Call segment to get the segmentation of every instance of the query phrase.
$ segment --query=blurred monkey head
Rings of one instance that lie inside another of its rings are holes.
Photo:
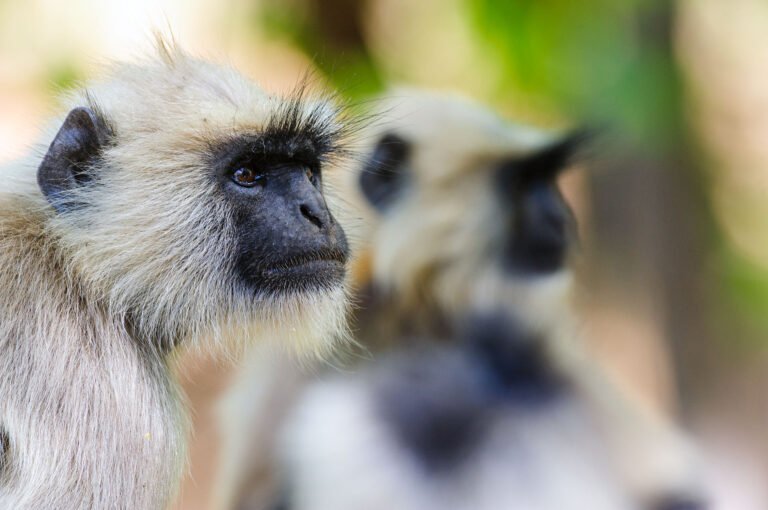
[[[518,306],[519,314],[536,322],[552,316],[555,301],[563,302],[571,278],[566,263],[574,234],[572,214],[557,188],[556,177],[569,165],[583,138],[580,134],[554,134],[508,123],[489,111],[456,98],[402,90],[382,99],[382,120],[367,138],[370,146],[352,184],[359,192],[366,230],[358,235],[370,256],[369,277],[376,288],[395,296],[402,306],[410,309],[429,301],[448,315],[471,308],[489,308],[500,300]]]

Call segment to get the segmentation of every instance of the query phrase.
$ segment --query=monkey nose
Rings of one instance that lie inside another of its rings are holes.
[[[299,210],[302,216],[308,221],[317,227],[317,228],[322,230],[325,226],[325,222],[322,218],[322,213],[318,212],[316,208],[307,203],[303,203],[299,205]]]

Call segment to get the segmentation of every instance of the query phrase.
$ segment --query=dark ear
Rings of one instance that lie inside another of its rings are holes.
[[[378,143],[371,157],[364,166],[359,181],[363,193],[373,207],[381,211],[386,209],[404,188],[407,181],[406,164],[410,155],[411,149],[410,144],[403,139],[393,134],[386,134]]]
[[[42,193],[58,212],[63,212],[78,205],[65,199],[66,192],[81,186],[90,180],[88,167],[98,155],[111,134],[103,120],[87,107],[78,107],[70,111],[55,137],[38,169],[37,180]]]
[[[591,132],[585,129],[581,129],[566,135],[560,139],[530,155],[512,162],[504,166],[509,166],[508,178],[521,187],[525,188],[533,184],[551,182],[565,169],[573,162],[592,137]]]

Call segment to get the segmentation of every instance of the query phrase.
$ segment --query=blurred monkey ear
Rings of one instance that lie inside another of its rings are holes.
[[[553,181],[561,172],[573,163],[593,138],[595,134],[592,130],[584,129],[578,129],[560,138],[552,143],[533,153],[513,162],[511,171],[515,174],[514,178],[522,188],[534,183]]]
[[[403,190],[407,183],[408,177],[406,165],[410,155],[411,145],[403,139],[393,134],[388,134],[380,139],[371,157],[364,165],[359,181],[363,193],[373,207],[382,212],[392,203]]]
[[[37,182],[44,196],[59,213],[75,208],[77,204],[66,196],[68,192],[90,181],[89,167],[112,134],[102,119],[87,107],[78,107],[70,111],[56,135],[38,169]]]

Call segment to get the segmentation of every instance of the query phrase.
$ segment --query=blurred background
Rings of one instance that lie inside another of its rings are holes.
[[[41,122],[56,109],[55,94],[97,74],[106,59],[129,59],[149,49],[152,29],[171,30],[180,45],[191,53],[231,63],[272,92],[289,91],[308,68],[353,100],[362,100],[394,84],[407,84],[460,93],[490,105],[506,117],[547,127],[587,124],[601,126],[613,141],[590,167],[565,175],[563,185],[580,221],[580,242],[578,301],[584,333],[594,353],[626,389],[650,405],[681,420],[699,439],[716,510],[759,510],[768,508],[768,191],[768,4],[763,0],[581,0],[218,0],[110,1],[0,0],[0,164],[19,156],[35,143]],[[225,385],[227,369],[209,360],[189,360],[185,380],[197,421],[191,469],[178,509],[204,509],[218,441],[211,424],[211,404]]]

